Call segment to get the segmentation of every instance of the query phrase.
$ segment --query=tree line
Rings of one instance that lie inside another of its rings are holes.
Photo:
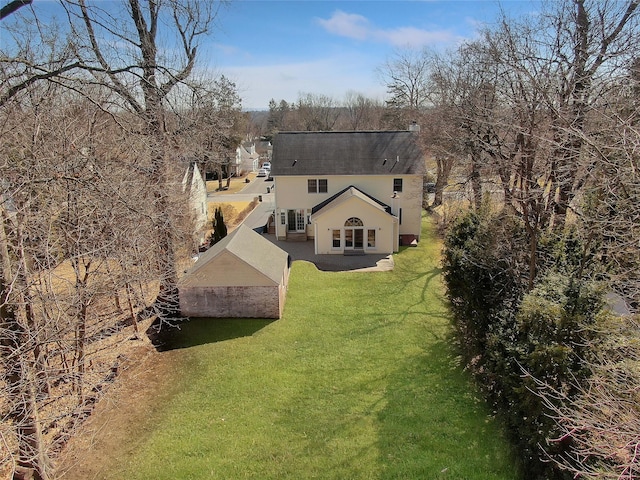
[[[438,176],[433,209],[442,215],[445,234],[444,273],[461,349],[471,371],[507,425],[526,478],[637,478],[640,473],[640,422],[638,322],[640,295],[640,178],[638,169],[640,80],[638,2],[567,0],[546,3],[536,15],[519,18],[501,17],[477,38],[446,54],[428,51],[401,53],[385,65],[393,106],[420,119],[424,144],[434,158]],[[460,213],[451,214],[454,203]],[[611,302],[620,305],[612,312]]]
[[[245,121],[235,84],[224,77],[198,79],[194,74],[200,41],[214,26],[224,2],[160,2],[137,0],[117,2],[60,1],[57,18],[44,20],[38,2],[20,2],[3,11],[3,39],[0,52],[0,307],[0,433],[2,474],[16,478],[53,479],[53,457],[100,396],[101,390],[119,368],[122,358],[102,354],[142,335],[137,326],[142,319],[158,318],[165,323],[178,315],[177,280],[198,244],[186,186],[181,182],[190,163],[199,162],[201,172],[223,170],[234,156]],[[133,327],[133,338],[122,335],[124,327]]]

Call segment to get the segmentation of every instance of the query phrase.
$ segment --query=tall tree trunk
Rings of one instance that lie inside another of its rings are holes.
[[[471,163],[470,181],[472,188],[474,208],[477,212],[481,208],[482,202],[482,198],[483,194],[481,180],[481,168],[479,158],[479,152],[473,151],[470,157]]]
[[[447,156],[436,156],[436,161],[437,171],[434,200],[432,206],[435,207],[442,205],[443,201],[443,192],[448,183],[449,176],[453,165],[453,159]]]
[[[33,478],[37,480],[47,480],[50,464],[43,441],[37,401],[38,383],[34,360],[29,360],[23,352],[29,350],[32,338],[28,331],[27,315],[24,296],[24,276],[14,271],[6,230],[8,221],[4,208],[0,205],[0,247],[1,267],[0,302],[2,309],[0,348],[0,358],[4,364],[8,394],[7,400],[12,418],[15,424],[18,446],[18,463],[13,479]]]
[[[171,318],[177,316],[179,312],[177,285],[178,277],[177,272],[174,241],[174,226],[172,210],[168,197],[168,189],[171,183],[168,178],[168,160],[166,156],[166,140],[164,120],[164,110],[162,106],[162,100],[155,85],[155,62],[153,67],[145,71],[148,86],[144,90],[147,110],[146,115],[150,137],[153,143],[151,179],[154,185],[154,193],[156,201],[156,211],[155,218],[160,274],[160,284],[157,305],[158,313],[163,317]]]
[[[51,478],[49,472],[52,466],[47,454],[42,430],[37,401],[37,383],[36,374],[33,362],[18,361],[9,377],[11,381],[10,386],[11,397],[13,401],[12,416],[16,426],[19,444],[19,453],[16,471],[14,473],[14,480],[32,479],[37,480],[47,480]],[[22,332],[17,335],[22,336]]]

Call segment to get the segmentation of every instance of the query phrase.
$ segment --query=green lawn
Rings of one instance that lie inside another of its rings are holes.
[[[391,273],[321,272],[307,262],[294,262],[284,318],[274,322],[263,320],[197,320],[183,326],[175,340],[183,362],[182,388],[162,408],[150,434],[136,446],[136,455],[121,462],[122,470],[111,472],[112,478],[143,479],[427,479],[517,479],[508,444],[484,404],[474,392],[467,375],[463,373],[451,342],[449,320],[438,264],[440,245],[427,222],[419,247],[405,249],[395,256],[396,267]]]

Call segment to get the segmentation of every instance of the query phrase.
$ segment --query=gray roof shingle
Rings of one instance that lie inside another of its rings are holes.
[[[418,144],[416,133],[408,131],[358,131],[356,132],[279,132],[274,138],[273,149],[272,176],[286,175],[378,175],[425,174],[424,156]]]
[[[256,269],[275,283],[279,283],[282,278],[283,266],[288,264],[289,254],[242,223],[238,228],[203,253],[198,260],[182,279],[181,283],[188,285],[190,276],[194,275],[224,251],[228,251],[244,262]]]

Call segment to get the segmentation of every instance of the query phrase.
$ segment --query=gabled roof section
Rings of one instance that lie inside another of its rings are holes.
[[[339,198],[339,197],[346,198],[355,196],[381,209],[390,214],[391,214],[391,207],[362,191],[354,186],[349,186],[326,200],[318,204],[312,208],[312,215]]]
[[[200,171],[197,165],[196,160],[189,160],[183,177],[182,184],[182,190],[186,193],[191,194],[194,187],[199,182],[204,185]]]
[[[280,132],[274,137],[272,175],[276,176],[287,175],[380,175],[425,174],[424,156],[417,142],[417,133],[408,131],[351,131],[349,132]]]
[[[283,250],[247,226],[241,224],[238,228],[203,253],[192,268],[186,273],[185,278],[195,273],[224,251],[228,251],[239,259],[262,273],[276,283],[280,282],[283,272],[283,267],[288,261],[288,253]]]

